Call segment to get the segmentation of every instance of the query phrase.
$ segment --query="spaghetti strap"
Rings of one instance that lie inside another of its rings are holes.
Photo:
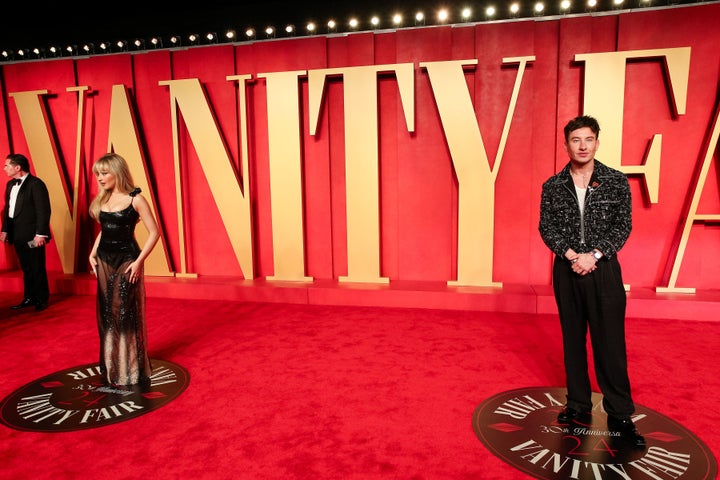
[[[141,193],[141,189],[139,187],[135,187],[130,193],[129,191],[129,195],[131,198],[131,206],[133,203],[133,201],[136,196]]]

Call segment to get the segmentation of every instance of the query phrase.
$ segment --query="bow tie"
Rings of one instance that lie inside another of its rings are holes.
[[[13,185],[17,185],[19,186],[22,182],[22,180],[20,179],[14,179],[13,184]]]

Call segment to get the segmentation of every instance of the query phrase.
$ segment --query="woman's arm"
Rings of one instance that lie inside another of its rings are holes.
[[[155,219],[148,203],[142,195],[135,195],[133,203],[133,207],[139,214],[140,218],[148,232],[148,236],[144,244],[140,253],[135,261],[131,263],[125,273],[129,275],[129,279],[133,284],[138,278],[145,260],[156,244],[159,239],[159,230]]]
[[[97,256],[97,248],[98,248],[101,236],[101,231],[96,237],[92,250],[89,256],[89,261],[92,268],[93,273],[97,276],[97,263],[98,265]]]

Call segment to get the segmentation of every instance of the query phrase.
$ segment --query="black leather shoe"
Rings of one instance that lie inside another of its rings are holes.
[[[40,302],[35,305],[35,310],[39,312],[44,310],[48,308],[48,303],[46,302]]]
[[[18,304],[11,307],[13,309],[20,309],[36,305],[36,302],[33,300],[25,298],[26,299],[23,299],[21,303]]]
[[[623,418],[623,419],[611,416],[608,416],[607,423],[609,429],[614,432],[618,432],[622,438],[630,442],[636,447],[640,447],[644,448],[646,444],[644,437],[639,433],[631,419],[627,418]]]
[[[574,409],[566,406],[560,414],[558,415],[557,420],[559,423],[566,424],[573,422],[585,420],[589,419],[590,413],[588,412],[581,412]]]

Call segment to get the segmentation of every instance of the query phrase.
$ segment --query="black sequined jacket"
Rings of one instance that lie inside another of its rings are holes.
[[[540,211],[539,232],[546,246],[558,256],[563,256],[569,248],[578,253],[586,253],[597,247],[606,257],[611,258],[621,249],[627,240],[632,228],[632,207],[631,194],[627,178],[624,174],[595,160],[593,173],[588,184],[582,224],[578,200],[570,171],[570,163],[543,184]],[[584,243],[580,240],[584,228]]]

